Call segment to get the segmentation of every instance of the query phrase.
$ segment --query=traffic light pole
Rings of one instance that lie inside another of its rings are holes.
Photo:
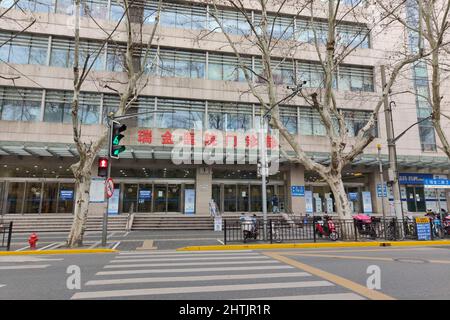
[[[108,116],[108,150],[107,154],[108,160],[107,174],[105,182],[104,195],[104,196],[106,203],[106,209],[104,213],[103,219],[102,232],[102,247],[106,247],[107,241],[107,229],[108,221],[109,201],[106,189],[106,182],[110,178],[111,172],[111,159],[110,154],[111,146],[112,122],[113,118]]]
[[[147,114],[156,114],[162,112],[152,110],[151,111],[129,114],[121,116],[114,117],[113,113],[109,114],[107,118],[108,120],[107,124],[108,126],[108,146],[107,153],[108,163],[106,180],[105,181],[104,196],[106,203],[106,209],[103,216],[102,231],[102,238],[101,243],[102,247],[106,247],[107,243],[108,216],[109,206],[109,199],[107,195],[106,185],[106,181],[111,177],[111,153],[112,143],[113,125],[113,121],[116,120],[126,119],[136,117],[140,115]]]

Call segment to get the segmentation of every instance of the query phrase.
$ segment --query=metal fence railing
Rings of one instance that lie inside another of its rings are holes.
[[[255,221],[242,221],[235,219],[224,219],[224,243],[235,242],[265,241],[271,243],[278,242],[301,241],[311,241],[315,242],[323,240],[364,241],[377,240],[385,240],[389,241],[402,240],[417,240],[417,226],[414,220],[399,220],[395,218],[384,219],[380,218],[373,218],[370,222],[366,223],[352,219],[345,220],[333,219],[333,225],[330,232],[327,221],[315,216],[314,218],[294,219],[287,221],[283,219],[267,219],[267,239],[264,241],[264,224],[262,218]],[[430,224],[430,239],[449,237],[450,231],[443,226],[437,231],[432,221]]]
[[[10,250],[12,233],[13,224],[13,220],[9,222],[0,222],[0,250],[4,250],[8,251]]]

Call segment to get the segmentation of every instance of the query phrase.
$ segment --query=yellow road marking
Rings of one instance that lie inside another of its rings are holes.
[[[340,253],[361,252],[380,252],[393,251],[397,251],[401,252],[406,251],[429,250],[429,248],[427,247],[403,248],[405,247],[392,247],[388,248],[384,248],[380,249],[376,248],[374,249],[370,248],[363,249],[365,250],[360,249],[356,249],[350,248],[343,250],[317,250],[313,248],[308,248],[304,250],[287,251],[283,252],[282,253],[286,255],[291,255],[290,251],[291,252],[300,253]],[[437,248],[432,248],[435,249],[439,249]]]
[[[395,298],[378,291],[370,289],[352,281],[334,274],[325,271],[300,262],[284,256],[278,253],[272,252],[264,252],[264,254],[272,258],[290,265],[309,273],[339,285],[359,294],[360,295],[373,300],[395,300]]]
[[[383,257],[359,256],[334,255],[310,253],[295,253],[289,254],[289,253],[285,255],[289,255],[302,256],[314,257],[337,258],[342,259],[365,260],[373,260],[386,261],[397,262],[397,259],[401,259],[410,260],[419,259],[424,261],[425,262],[443,264],[450,264],[450,260],[430,260],[419,258],[415,258],[407,257],[403,258],[401,257],[397,258]]]

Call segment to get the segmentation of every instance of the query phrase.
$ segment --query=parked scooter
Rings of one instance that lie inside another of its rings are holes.
[[[241,222],[241,226],[243,233],[243,239],[244,243],[246,243],[248,239],[257,239],[259,234],[257,226],[257,222],[255,214],[252,220],[242,220]]]
[[[446,216],[448,217],[445,217],[443,221],[443,225],[444,235],[450,236],[450,216]]]
[[[377,236],[374,224],[371,217],[367,215],[362,214],[358,214],[354,216],[353,215],[354,222],[358,231],[360,235],[367,235],[374,239],[377,237]]]
[[[336,231],[336,227],[331,217],[327,216],[324,216],[322,220],[319,216],[315,224],[315,232],[321,237],[329,237],[331,241],[336,241],[338,238],[338,234]]]

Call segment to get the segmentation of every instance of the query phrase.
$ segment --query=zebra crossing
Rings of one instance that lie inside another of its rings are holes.
[[[167,251],[135,252],[119,252],[101,271],[97,272],[94,278],[84,284],[81,291],[74,294],[71,299],[146,299],[169,300],[192,300],[277,299],[281,300],[324,299],[364,299],[358,295],[325,280],[257,252],[255,251],[233,251],[185,252]]]

